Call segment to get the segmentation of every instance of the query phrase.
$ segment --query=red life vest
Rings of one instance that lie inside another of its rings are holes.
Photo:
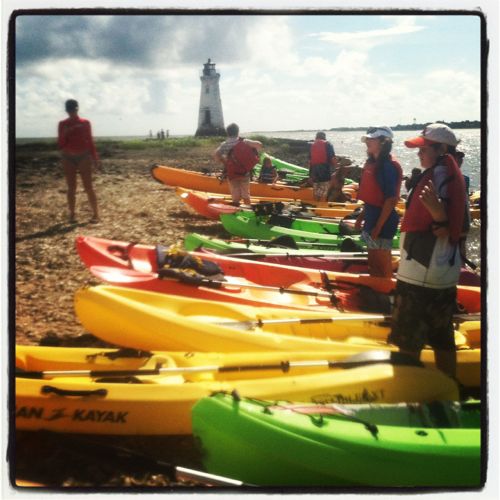
[[[242,177],[252,170],[259,160],[259,156],[256,150],[245,142],[243,138],[240,138],[236,145],[230,150],[225,163],[227,176],[231,179],[238,177]]]
[[[462,174],[454,158],[451,155],[447,154],[439,159],[438,165],[444,165],[447,169],[447,177],[442,184],[446,184],[447,188],[446,209],[448,217],[450,234],[449,238],[452,243],[457,243],[462,232],[465,212],[465,182]],[[424,187],[433,176],[434,167],[426,170],[411,193],[401,226],[401,232],[411,232],[430,231],[432,228],[433,219],[430,213],[425,207],[420,199],[420,195]],[[438,192],[441,186],[435,186]]]
[[[327,140],[316,139],[311,145],[310,152],[310,165],[312,166],[322,164],[329,164],[327,153]]]
[[[382,207],[386,198],[376,177],[376,161],[368,159],[364,166],[358,192],[357,199],[361,200],[370,205],[378,207]],[[403,175],[401,165],[390,154],[389,159],[392,165],[397,171],[398,178],[395,196],[399,197],[400,189]]]

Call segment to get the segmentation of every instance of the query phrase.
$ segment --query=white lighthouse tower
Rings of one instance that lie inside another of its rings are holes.
[[[201,90],[199,111],[198,126],[195,136],[225,135],[225,131],[219,85],[220,74],[215,71],[215,63],[211,63],[210,57],[204,65],[202,74],[200,78],[201,82]]]

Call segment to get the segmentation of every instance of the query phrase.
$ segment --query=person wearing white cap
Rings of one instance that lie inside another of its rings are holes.
[[[397,231],[399,220],[395,207],[399,199],[402,179],[402,170],[400,164],[391,154],[393,133],[389,127],[374,127],[369,129],[366,134],[361,137],[361,141],[366,143],[368,158],[363,168],[358,194],[358,199],[364,201],[364,206],[356,222],[356,228],[362,227],[361,236],[368,248],[368,263],[371,276],[392,278],[392,263],[391,252],[393,239]]]
[[[456,309],[456,292],[462,260],[458,248],[460,239],[463,233],[466,196],[464,179],[453,154],[459,141],[453,131],[441,122],[427,125],[419,136],[406,140],[405,145],[410,148],[418,148],[418,156],[424,172],[410,194],[401,227],[401,252],[394,303],[392,328],[387,341],[398,346],[400,350],[419,359],[424,344],[433,347],[437,367],[452,377],[456,375],[456,352],[452,319]]]

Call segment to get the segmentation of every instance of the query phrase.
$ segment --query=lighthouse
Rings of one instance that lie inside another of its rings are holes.
[[[198,126],[195,136],[202,136],[225,135],[225,131],[219,85],[220,74],[215,71],[215,63],[212,63],[210,57],[203,67],[202,75],[200,76],[201,84],[201,89],[198,122]]]

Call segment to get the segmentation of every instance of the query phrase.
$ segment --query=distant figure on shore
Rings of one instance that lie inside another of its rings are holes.
[[[160,139],[163,140],[165,139],[165,133],[163,129],[161,129],[160,134]]]
[[[360,138],[366,145],[368,158],[363,168],[358,193],[358,199],[364,201],[364,206],[354,226],[358,229],[362,227],[361,237],[368,247],[368,265],[371,276],[392,278],[392,262],[391,253],[393,239],[398,229],[399,217],[395,209],[400,196],[400,189],[402,181],[402,170],[398,161],[391,155],[393,134],[392,130],[388,127],[374,127],[368,129],[367,133]]]
[[[168,140],[169,136],[169,131],[167,128],[166,133],[166,137]]]
[[[69,222],[72,224],[76,223],[75,211],[77,180],[77,173],[79,173],[92,210],[91,224],[99,222],[98,206],[92,180],[92,173],[93,167],[97,170],[101,170],[101,164],[97,153],[92,135],[90,121],[79,117],[78,113],[79,107],[77,100],[70,99],[65,102],[65,109],[69,117],[58,124],[58,145],[62,153],[62,163],[67,184],[67,199],[69,211]]]
[[[311,144],[309,154],[309,179],[313,187],[313,196],[316,201],[325,201],[330,185],[332,170],[337,164],[333,146],[330,142],[326,140],[326,133],[319,130],[316,134],[315,141]]]
[[[267,155],[263,160],[261,169],[257,181],[260,183],[273,184],[279,179],[278,173],[276,167],[272,163],[271,159]]]
[[[409,192],[415,187],[418,182],[419,178],[423,171],[419,168],[413,168],[410,176],[406,176],[405,179],[405,187],[407,191],[408,192]]]
[[[253,168],[259,161],[258,153],[263,147],[262,142],[246,139],[239,137],[239,128],[237,124],[232,123],[226,127],[227,138],[216,150],[214,154],[214,158],[224,165],[224,174],[228,179],[233,205],[239,206],[241,199],[245,204],[250,205],[250,184],[251,172]]]

